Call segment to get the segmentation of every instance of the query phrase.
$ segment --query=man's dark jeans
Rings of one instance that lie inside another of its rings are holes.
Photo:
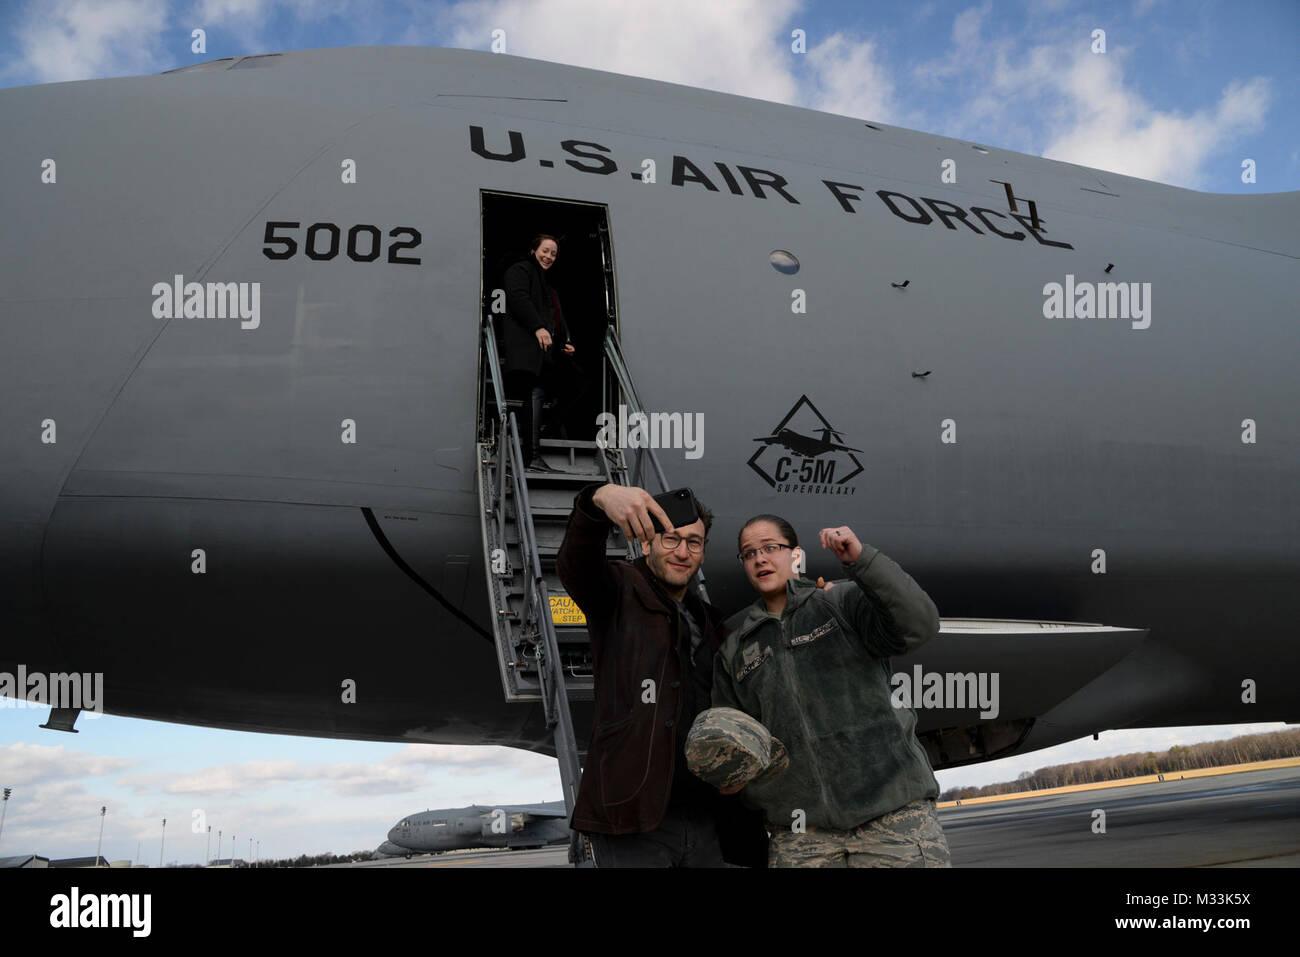
[[[623,835],[588,834],[596,867],[726,867],[720,848],[712,812],[670,807],[659,828],[655,831]]]

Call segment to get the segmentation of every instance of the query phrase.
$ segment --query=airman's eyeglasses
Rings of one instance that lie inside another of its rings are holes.
[[[742,562],[747,563],[751,561],[761,552],[767,555],[771,555],[781,549],[793,548],[793,546],[786,544],[766,544],[756,548],[752,548],[739,553],[738,557]]]

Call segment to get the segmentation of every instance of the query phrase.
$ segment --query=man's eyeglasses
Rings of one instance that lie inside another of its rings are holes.
[[[705,539],[696,537],[684,538],[674,533],[663,533],[660,538],[665,549],[672,551],[677,549],[684,540],[688,550],[691,554],[700,554],[704,550]]]
[[[776,544],[773,543],[746,550],[737,555],[743,563],[748,563],[753,560],[760,552],[766,555],[772,555],[779,550],[784,549],[792,548],[793,546],[786,544]]]

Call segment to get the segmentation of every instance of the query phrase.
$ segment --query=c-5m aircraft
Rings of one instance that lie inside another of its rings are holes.
[[[784,427],[773,435],[754,439],[769,445],[778,444],[796,454],[810,458],[814,458],[835,450],[861,452],[865,450],[849,447],[835,441],[841,438],[840,433],[829,428],[820,429],[821,439],[811,436],[803,435]]]
[[[405,817],[389,830],[386,841],[377,848],[375,857],[403,856],[465,848],[538,848],[550,843],[564,843],[570,838],[565,802],[559,801],[529,805],[496,807],[475,805],[463,808],[430,810]]]
[[[380,741],[502,745],[553,753],[537,686],[537,582],[570,620],[550,562],[574,493],[587,481],[655,482],[628,457],[598,455],[580,435],[542,450],[564,473],[525,476],[530,501],[501,492],[508,449],[496,425],[500,271],[541,231],[560,238],[554,281],[596,413],[626,404],[660,415],[658,439],[687,417],[707,425],[700,456],[655,448],[667,486],[690,486],[717,514],[705,565],[710,599],[727,613],[753,601],[731,542],[747,516],[774,511],[813,543],[820,527],[844,524],[904,565],[944,614],[943,632],[896,673],[1000,675],[997,708],[918,705],[919,733],[937,768],[1040,748],[1106,729],[1298,719],[1300,646],[1294,639],[1300,575],[1297,276],[1300,194],[1211,195],[906,129],[714,92],[502,55],[449,49],[343,48],[227,58],[158,75],[0,90],[4,226],[0,238],[0,669],[103,674],[103,709],[115,714],[230,729]],[[590,661],[580,623],[560,636],[578,742],[590,734]],[[752,438],[832,423],[863,453],[785,454]],[[840,567],[813,547],[807,574],[838,577]],[[532,515],[536,539],[499,533],[523,511]],[[72,730],[72,705],[52,711],[49,727]]]

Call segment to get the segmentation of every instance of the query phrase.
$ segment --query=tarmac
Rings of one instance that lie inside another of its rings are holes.
[[[1300,867],[1300,767],[1292,766],[1090,790],[1080,790],[939,808],[939,816],[950,846],[954,867],[1155,868]],[[332,866],[373,867],[567,867],[567,845],[536,850],[518,851],[497,850],[467,851]]]

